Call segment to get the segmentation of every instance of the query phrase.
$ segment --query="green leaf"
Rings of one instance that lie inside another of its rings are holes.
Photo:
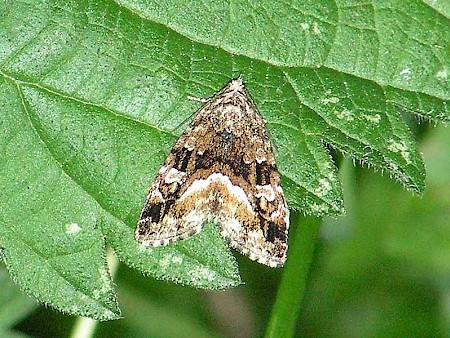
[[[24,102],[24,88],[3,79],[0,83],[0,95],[2,99],[2,122],[6,128],[2,128],[1,147],[2,154],[0,184],[3,192],[0,202],[0,244],[3,249],[3,258],[14,281],[39,300],[49,303],[56,308],[75,314],[88,314],[94,318],[103,319],[112,319],[120,316],[104,256],[104,240],[99,226],[105,213],[90,195],[65,173],[61,165],[51,153],[51,147],[46,145],[39,132],[39,127],[33,124],[33,117]]]
[[[387,172],[412,191],[423,192],[425,174],[422,160],[399,110],[437,121],[450,120],[448,71],[450,59],[448,17],[418,1],[377,1],[366,5],[322,0],[297,3],[259,2],[250,9],[248,2],[160,2],[122,1],[120,5],[105,1],[37,1],[33,2],[7,1],[0,4],[0,174],[0,244],[4,249],[5,262],[14,280],[28,293],[60,310],[103,320],[117,318],[119,313],[105,258],[105,237],[122,261],[146,274],[202,288],[222,289],[240,283],[235,261],[214,226],[207,226],[202,233],[188,240],[163,248],[143,250],[133,241],[133,230],[148,187],[174,141],[199,104],[188,100],[187,96],[210,97],[233,77],[242,74],[255,103],[268,123],[267,128],[275,146],[277,160],[290,207],[315,216],[337,215],[343,212],[342,194],[337,171],[324,144],[331,145],[351,157],[379,170]]]
[[[12,281],[7,272],[6,268],[2,265],[0,268],[0,288],[2,291],[0,294],[0,331],[7,331],[16,325],[21,320],[31,313],[37,306],[36,301],[22,293],[17,286]]]
[[[425,336],[442,337],[448,334],[448,309],[441,305],[446,303],[450,290],[448,280],[450,269],[450,231],[448,215],[450,200],[450,129],[441,127],[430,131],[421,144],[427,165],[427,190],[424,196],[413,196],[393,185],[385,178],[365,170],[351,168],[351,163],[346,162],[342,168],[345,184],[347,216],[337,219],[325,218],[321,233],[321,244],[316,253],[313,270],[310,277],[301,319],[297,324],[297,335],[303,337],[315,336],[354,337],[380,336],[387,337],[421,337]]]
[[[384,86],[391,86],[438,96],[442,98],[448,98],[448,79],[450,50],[448,46],[450,8],[445,1],[429,1],[432,8],[421,1],[381,0],[365,3],[348,0],[330,1],[332,0],[281,2],[263,0],[251,5],[246,2],[237,1],[232,3],[214,0],[200,2],[193,0],[176,0],[161,2],[154,0],[118,1],[125,7],[150,21],[157,22],[191,39],[207,45],[216,46],[231,54],[242,55],[274,66],[291,67],[324,67],[373,81]]]

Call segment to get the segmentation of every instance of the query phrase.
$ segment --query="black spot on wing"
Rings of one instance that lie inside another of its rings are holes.
[[[163,216],[164,215],[166,215],[171,207],[175,204],[175,200],[174,199],[171,199],[167,200],[164,206]]]
[[[273,222],[267,221],[267,233],[266,240],[272,243],[275,243],[275,239],[277,239],[283,243],[287,241],[286,235],[285,231],[281,229],[278,225]]]
[[[217,158],[213,156],[209,150],[205,150],[205,152],[200,155],[198,153],[195,159],[195,170],[204,169],[208,169],[212,167],[217,161]]]
[[[259,185],[265,185],[270,184],[270,178],[271,172],[276,171],[276,167],[267,163],[268,162],[264,161],[261,163],[256,163],[256,184]]]
[[[175,157],[174,164],[174,166],[177,170],[185,172],[188,165],[190,159],[192,155],[193,151],[189,151],[188,149],[183,147],[182,149],[174,153]]]
[[[161,215],[161,211],[164,204],[163,202],[158,202],[160,203],[146,203],[142,211],[140,218],[142,220],[148,218],[150,218],[152,222],[156,223],[160,221]]]
[[[246,180],[248,183],[249,179],[250,169],[250,165],[248,165],[243,162],[241,163],[237,163],[233,169],[237,176],[239,176]]]

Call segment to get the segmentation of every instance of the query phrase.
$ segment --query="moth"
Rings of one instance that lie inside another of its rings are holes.
[[[271,267],[281,267],[286,261],[289,214],[271,144],[265,129],[265,122],[257,110],[245,87],[241,77],[232,80],[211,98],[204,101],[204,105],[196,112],[190,124],[175,143],[150,188],[135,231],[135,239],[144,246],[164,246],[170,243],[190,237],[201,231],[204,224],[209,221],[216,223],[222,236],[228,240],[230,246],[253,260]]]

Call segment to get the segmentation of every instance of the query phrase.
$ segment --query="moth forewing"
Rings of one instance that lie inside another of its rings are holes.
[[[272,267],[282,266],[286,259],[289,214],[271,144],[265,129],[265,123],[248,94],[240,77],[231,81],[200,108],[187,128],[176,142],[151,186],[135,232],[136,240],[146,246],[160,246],[189,237],[199,232],[206,221],[212,220],[219,226],[221,234],[229,241],[230,245],[251,259]]]

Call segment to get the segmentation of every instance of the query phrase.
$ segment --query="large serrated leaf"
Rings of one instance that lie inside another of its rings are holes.
[[[121,6],[109,1],[67,1],[3,2],[0,6],[0,185],[0,244],[4,249],[6,264],[16,282],[41,301],[67,312],[102,319],[116,318],[119,314],[104,256],[105,236],[121,260],[149,275],[203,288],[224,288],[240,283],[236,264],[214,225],[189,240],[164,248],[142,250],[133,239],[133,230],[148,187],[169,149],[198,104],[187,99],[189,95],[208,98],[233,77],[242,74],[251,95],[267,122],[290,207],[314,215],[337,215],[343,212],[342,194],[337,172],[325,145],[331,145],[351,157],[392,175],[407,188],[420,193],[425,188],[423,162],[399,110],[437,121],[449,121],[449,42],[448,17],[421,2],[381,1],[358,5],[324,0],[293,3],[260,2],[250,9],[247,2],[170,2],[164,5],[151,1],[122,1]]]

